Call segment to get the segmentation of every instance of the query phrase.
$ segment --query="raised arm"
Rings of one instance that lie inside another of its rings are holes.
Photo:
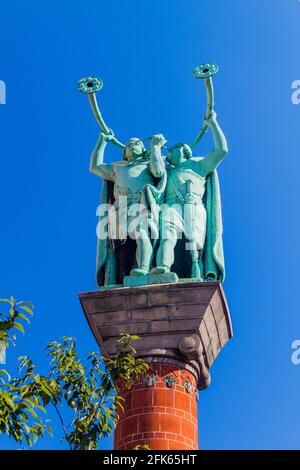
[[[106,180],[114,181],[114,170],[113,165],[103,163],[104,156],[104,152],[108,141],[110,141],[113,137],[113,133],[107,134],[101,132],[98,139],[95,147],[91,155],[90,162],[90,171],[98,176],[99,176]]]
[[[165,145],[167,141],[166,140],[162,134],[157,134],[152,137],[151,144],[150,168],[151,173],[154,177],[161,178],[163,175],[165,171],[165,164],[161,154],[161,148]]]
[[[212,132],[215,148],[211,151],[208,154],[200,163],[201,167],[205,174],[209,174],[209,173],[213,172],[226,155],[228,152],[227,142],[225,137],[217,121],[217,116],[215,112],[213,112],[207,122],[208,125]]]

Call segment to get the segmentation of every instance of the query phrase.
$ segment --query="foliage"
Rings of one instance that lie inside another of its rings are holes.
[[[18,369],[19,373],[17,377],[11,380],[8,372],[4,369],[0,369],[0,434],[5,433],[14,439],[18,442],[26,441],[30,445],[43,435],[47,429],[51,433],[47,420],[43,421],[39,415],[40,411],[45,412],[35,380],[35,366],[29,359],[21,357]],[[10,343],[14,344],[16,338],[15,329],[24,332],[23,326],[19,319],[29,323],[28,314],[32,315],[33,305],[29,302],[16,302],[12,296],[10,299],[0,299],[1,302],[8,304],[9,310],[8,314],[0,313],[0,342],[2,346],[2,352]]]
[[[0,302],[5,303],[9,305],[9,310],[8,314],[2,313],[0,311],[0,342],[6,349],[10,343],[14,344],[16,337],[15,330],[18,330],[24,333],[24,328],[22,324],[17,320],[23,320],[29,323],[28,315],[25,314],[24,311],[28,314],[33,315],[33,306],[31,302],[22,301],[18,302],[12,297],[9,299],[0,299]],[[21,309],[24,312],[20,312]]]
[[[145,444],[140,444],[134,447],[133,450],[152,450],[152,449],[148,444],[144,443]]]
[[[123,379],[129,384],[148,368],[147,364],[133,357],[134,349],[128,342],[139,338],[125,334],[120,336],[117,346],[117,353],[115,359],[105,359],[106,367],[103,371],[100,353],[96,352],[90,353],[87,358],[88,365],[84,366],[78,357],[75,346],[75,341],[71,338],[64,337],[62,343],[56,342],[49,343],[48,350],[51,365],[50,374],[51,380],[45,390],[46,395],[44,399],[47,400],[47,395],[57,412],[64,431],[64,436],[71,449],[92,450],[98,448],[99,440],[111,434],[118,418],[118,407],[122,408],[122,398],[116,394],[116,383],[119,379]],[[61,408],[65,403],[72,411],[72,420],[67,427],[61,414]],[[125,351],[129,349],[130,353]]]
[[[58,416],[65,438],[71,450],[89,450],[98,449],[100,439],[107,436],[113,431],[118,418],[118,410],[122,408],[122,399],[117,393],[116,384],[121,380],[128,388],[143,373],[147,370],[148,366],[145,362],[134,357],[136,351],[130,342],[140,339],[136,336],[127,334],[121,334],[117,343],[116,357],[103,359],[97,351],[88,354],[84,365],[78,356],[76,349],[76,343],[73,338],[63,337],[61,342],[53,341],[46,347],[50,366],[49,376],[44,376],[37,373],[36,367],[27,356],[20,357],[19,372],[17,377],[11,380],[6,370],[0,370],[0,434],[4,432],[18,442],[26,441],[30,446],[47,432],[52,433],[47,421],[41,415],[49,406],[53,406]],[[32,315],[32,304],[28,302],[17,302],[13,298],[1,300],[10,305],[9,315],[0,314],[5,319],[0,319],[0,339],[6,346],[15,340],[14,328],[24,332],[23,326],[18,322],[19,318],[28,322],[26,315],[18,312],[19,308]]]
[[[123,379],[127,387],[130,388],[140,375],[146,372],[148,368],[148,364],[141,359],[135,358],[136,350],[131,344],[132,341],[139,341],[139,336],[122,333],[119,337],[116,347],[116,356],[113,358],[105,358],[106,368],[113,383],[116,383],[119,379]]]

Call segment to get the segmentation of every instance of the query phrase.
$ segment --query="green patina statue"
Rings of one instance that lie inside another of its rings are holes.
[[[143,142],[137,138],[130,138],[124,147],[124,160],[109,164],[103,162],[104,151],[108,141],[114,138],[112,133],[107,134],[101,133],[91,157],[90,171],[104,179],[100,208],[106,209],[105,204],[112,204],[113,210],[108,218],[109,237],[98,237],[97,264],[97,279],[98,285],[108,285],[121,283],[125,275],[143,276],[148,274],[153,257],[153,246],[159,235],[159,205],[163,199],[166,183],[166,173],[165,166],[160,150],[165,143],[163,135],[152,136],[150,154],[145,149]],[[133,254],[129,241],[135,241],[136,247]],[[100,213],[100,221],[106,214]]]
[[[97,228],[98,243],[97,256],[97,286],[130,285],[176,281],[180,278],[203,280],[223,280],[225,275],[222,236],[222,222],[219,185],[216,168],[228,151],[225,137],[217,121],[214,106],[213,88],[211,76],[219,70],[216,65],[205,64],[196,68],[193,72],[195,77],[204,79],[207,93],[207,110],[201,130],[191,145],[179,143],[169,148],[165,158],[161,153],[167,142],[162,134],[154,135],[151,139],[150,147],[146,150],[142,139],[134,138],[130,139],[123,145],[105,123],[99,109],[95,94],[104,85],[100,79],[93,77],[82,79],[78,85],[79,90],[87,94],[95,117],[102,130],[91,156],[90,171],[103,179],[101,203],[98,209],[99,221]],[[214,141],[214,148],[205,158],[192,156],[192,150],[204,135],[209,127]],[[123,160],[111,163],[104,163],[104,154],[108,141],[123,149]]]
[[[213,110],[210,116],[204,124],[212,130],[215,147],[205,158],[193,158],[191,149],[189,145],[179,143],[170,148],[167,159],[170,165],[168,172],[168,177],[165,194],[166,206],[161,208],[161,228],[160,245],[157,253],[156,262],[157,266],[151,271],[155,273],[162,273],[169,272],[174,263],[174,251],[178,240],[184,235],[186,241],[181,251],[176,252],[182,265],[178,268],[183,277],[190,277],[205,280],[224,280],[224,261],[222,243],[222,224],[219,187],[216,168],[228,151],[225,137],[216,120],[216,115]],[[191,268],[184,260],[185,254],[190,253]]]

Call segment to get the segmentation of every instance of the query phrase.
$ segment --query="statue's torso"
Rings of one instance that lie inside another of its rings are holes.
[[[179,166],[175,168],[171,168],[168,173],[168,179],[166,191],[166,200],[170,202],[175,199],[184,201],[186,195],[187,195],[189,188],[191,192],[196,198],[198,203],[201,203],[204,195],[205,189],[206,178],[201,175],[201,168],[198,161],[194,161],[191,159],[185,162]]]
[[[114,195],[116,199],[119,195],[128,195],[132,194],[133,195],[139,193],[145,185],[149,184],[153,184],[153,178],[150,172],[149,163],[150,162],[144,161],[138,163],[124,162],[114,165],[115,181]]]

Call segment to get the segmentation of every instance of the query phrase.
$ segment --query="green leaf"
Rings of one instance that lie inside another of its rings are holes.
[[[17,317],[15,318],[22,319],[28,323],[29,324],[30,324],[30,320],[27,318],[25,314],[19,313],[15,316]]]
[[[18,322],[14,322],[14,327],[18,330],[20,331],[24,334],[25,331],[23,326],[22,324]]]
[[[32,302],[26,301],[20,301],[15,304],[17,305],[27,305],[32,308],[34,308],[34,306]]]
[[[4,375],[7,376],[7,377],[9,381],[11,380],[11,376],[9,374],[5,369],[1,369],[0,371],[0,375]]]
[[[38,409],[39,409],[45,413],[46,413],[46,409],[41,405],[37,404],[34,406]]]
[[[32,309],[27,306],[20,306],[19,308],[27,312],[32,315],[33,315],[33,313]]]
[[[31,448],[33,443],[32,440],[29,436],[30,435],[26,434],[24,436],[28,445],[29,445]]]
[[[139,340],[141,338],[139,336],[135,335],[130,335],[130,340],[135,341]]]

